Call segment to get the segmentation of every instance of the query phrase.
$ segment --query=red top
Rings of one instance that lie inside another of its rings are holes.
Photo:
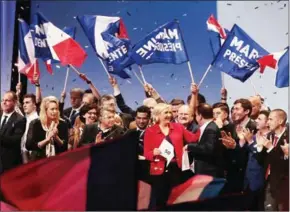
[[[166,136],[162,132],[158,124],[153,125],[153,126],[146,129],[144,137],[144,155],[146,159],[151,161],[150,166],[150,173],[153,175],[159,175],[163,174],[165,165],[166,163],[166,159],[160,155],[156,156],[153,155],[153,151],[155,148],[159,148],[163,140]],[[171,139],[176,155],[175,154],[177,164],[181,169],[182,165],[183,146],[187,143],[198,142],[200,134],[200,129],[195,134],[185,129],[184,126],[178,123],[170,123],[169,138]]]

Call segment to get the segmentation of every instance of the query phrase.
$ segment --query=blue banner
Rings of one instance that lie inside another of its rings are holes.
[[[259,64],[257,63],[257,59],[262,56],[269,54],[268,52],[257,43],[243,30],[239,26],[235,24],[231,30],[227,35],[227,37],[225,41],[212,64],[212,67],[217,69],[228,74],[234,78],[244,82],[259,68]]]
[[[133,48],[131,56],[138,65],[148,64],[155,63],[165,63],[180,64],[188,61],[188,58],[181,31],[179,27],[179,24],[177,20],[173,21],[165,24],[159,27],[149,34],[143,39],[136,44]]]

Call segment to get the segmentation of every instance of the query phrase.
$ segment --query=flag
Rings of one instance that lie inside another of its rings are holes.
[[[55,64],[60,62],[61,61],[49,59],[45,61],[45,65],[47,70],[50,74],[53,74],[52,63]],[[63,31],[66,33],[74,39],[75,39],[76,28],[74,27],[65,27],[64,26]]]
[[[35,72],[36,74],[40,75],[38,62],[35,56],[35,52],[34,45],[31,33],[27,24],[23,19],[18,19],[19,23],[19,28],[18,41],[19,45],[18,54],[18,61],[17,65],[18,67],[18,71],[23,74],[26,75],[30,82],[33,83],[33,76]]]
[[[184,42],[182,36],[178,21],[174,20],[163,25],[159,27],[150,33],[143,39],[133,46],[131,55],[134,61],[139,65],[155,63],[165,63],[180,64],[188,61],[188,57]]]
[[[232,77],[241,81],[244,82],[260,67],[256,59],[260,57],[269,54],[269,53],[250,37],[245,31],[235,24],[227,35],[226,39],[212,63],[213,68],[221,71],[226,73]]]
[[[261,58],[257,60],[260,66],[260,72],[263,73],[266,66],[276,70],[277,74],[276,72],[275,86],[279,88],[285,87],[289,87],[289,48],[288,46],[285,50],[278,52],[272,53]]]
[[[50,60],[48,59],[59,61],[63,66],[70,65],[74,66],[79,67],[83,64],[87,56],[86,52],[82,48],[72,37],[65,32],[54,25],[44,17],[41,13],[37,12],[33,17],[34,36],[35,42],[36,57],[41,58],[45,61]]]
[[[98,57],[104,61],[109,72],[110,73],[118,76],[125,79],[131,77],[126,71],[129,69],[125,69],[135,62],[127,55],[131,47],[130,41],[123,20],[119,17],[100,16],[98,15],[93,16],[91,15],[84,15],[82,16],[77,16],[77,19],[90,42]]]
[[[133,132],[115,140],[105,142],[95,145],[91,145],[68,152],[63,153],[57,156],[28,163],[6,172],[1,177],[0,186],[4,201],[20,210],[32,211],[90,211],[107,210],[111,211],[120,210],[136,210],[137,204],[137,191],[136,164],[138,155],[137,150],[138,143],[137,134]]]
[[[216,56],[219,50],[224,42],[226,38],[226,36],[229,31],[221,26],[218,21],[217,21],[213,15],[211,15],[208,19],[206,23],[207,25],[207,29],[209,33],[210,43],[211,48],[214,56]]]

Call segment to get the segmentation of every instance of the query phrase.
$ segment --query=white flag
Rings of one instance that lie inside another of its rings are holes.
[[[167,161],[167,165],[166,165],[167,167],[172,159],[173,159],[174,155],[174,148],[172,144],[165,139],[163,139],[163,140],[160,146],[159,145],[159,149],[161,152],[161,156],[163,156]]]

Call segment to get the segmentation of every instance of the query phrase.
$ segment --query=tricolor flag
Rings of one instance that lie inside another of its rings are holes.
[[[178,20],[174,20],[159,27],[150,33],[144,38],[136,44],[134,46],[131,55],[134,61],[139,65],[155,63],[162,63],[181,64],[189,61],[186,49],[183,39],[181,29],[180,29]]]
[[[33,75],[35,74],[40,75],[38,62],[35,56],[35,52],[34,45],[31,33],[27,24],[23,19],[18,19],[19,23],[19,28],[18,41],[19,45],[18,54],[18,60],[17,64],[19,72],[27,76],[27,77],[31,83],[35,83],[33,81]]]
[[[78,16],[77,19],[96,53],[99,58],[103,60],[106,64],[109,73],[117,75],[125,79],[130,77],[126,71],[128,67],[135,62],[129,58],[128,53],[131,47],[130,41],[123,21],[120,17],[114,17],[95,15],[84,15],[82,16]]]
[[[275,86],[279,88],[285,87],[289,87],[289,48],[288,46],[285,50],[278,52],[272,53],[261,58],[257,60],[260,66],[260,72],[263,73],[266,66],[276,70],[277,74],[276,72]]]
[[[229,31],[222,27],[212,14],[208,19],[206,23],[207,25],[207,29],[209,33],[210,43],[213,54],[215,56],[218,52],[220,48],[224,42],[226,38],[226,36]]]
[[[43,159],[25,164],[3,173],[0,180],[1,195],[6,203],[14,207],[19,210],[32,211],[96,211],[101,210],[106,211],[127,210],[131,211],[136,210],[137,204],[137,191],[136,164],[138,155],[136,137],[139,136],[135,133],[130,133],[116,140],[108,141],[95,145],[91,145],[68,152],[63,153],[54,157]]]
[[[41,58],[45,61],[52,60],[51,63],[53,63],[53,60],[59,61],[64,66],[68,65],[72,65],[77,67],[81,67],[85,60],[87,56],[86,52],[82,48],[71,36],[62,30],[57,27],[45,18],[41,13],[37,12],[33,17],[33,22],[35,45],[36,57]]]

